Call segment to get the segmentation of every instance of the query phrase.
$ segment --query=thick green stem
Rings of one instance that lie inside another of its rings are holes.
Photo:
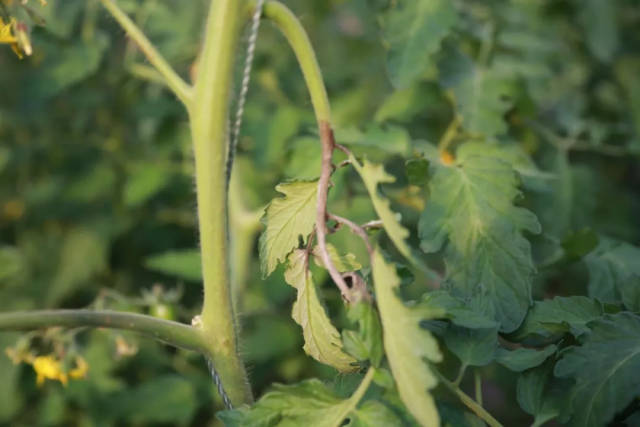
[[[111,0],[100,0],[103,5],[139,47],[143,53],[164,79],[167,85],[182,102],[189,108],[191,101],[191,95],[192,89],[175,71],[157,50],[135,23],[121,10],[115,1]]]
[[[205,39],[200,57],[192,105],[189,109],[196,164],[196,183],[204,289],[204,302],[202,314],[202,328],[208,342],[214,364],[226,391],[234,405],[250,402],[252,398],[244,367],[237,350],[236,322],[232,303],[229,261],[226,181],[225,168],[227,151],[229,103],[233,66],[241,21],[241,2],[234,0],[212,0],[206,26]]]
[[[32,311],[0,313],[0,331],[22,331],[58,327],[72,328],[83,327],[97,327],[128,330],[134,331],[171,345],[177,347],[200,352],[205,354],[209,351],[201,331],[193,327],[176,322],[164,320],[150,316],[132,313],[112,311],[74,310],[37,310]]]

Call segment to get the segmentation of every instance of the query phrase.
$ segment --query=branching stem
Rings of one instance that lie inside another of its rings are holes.
[[[327,200],[331,174],[333,170],[332,158],[333,151],[336,146],[331,125],[329,100],[320,68],[317,61],[313,47],[303,27],[293,13],[284,5],[276,1],[268,1],[264,6],[264,16],[272,20],[285,36],[293,50],[300,66],[310,95],[317,121],[322,148],[322,160],[321,173],[318,183],[318,187],[316,211],[316,235],[321,258],[332,279],[339,289],[343,297],[347,302],[351,301],[350,289],[331,260],[327,249],[326,238],[328,231],[326,223],[327,219]],[[256,1],[251,4],[255,7]]]
[[[141,30],[120,8],[114,0],[100,0],[102,4],[138,46],[149,61],[163,77],[167,85],[188,109],[190,107],[192,95],[192,87],[183,80],[157,50]]]
[[[206,355],[209,351],[201,331],[194,327],[180,323],[161,319],[150,316],[133,313],[104,310],[100,311],[77,309],[79,310],[42,310],[0,313],[0,331],[24,331],[56,327],[72,328],[85,327],[96,327],[127,330],[137,332],[176,347],[200,352]]]
[[[462,403],[469,409],[488,424],[491,427],[503,427],[501,423],[497,420],[479,404],[466,394],[457,386],[446,378],[438,371],[434,369],[434,373],[438,376],[440,382],[444,385],[459,398]]]

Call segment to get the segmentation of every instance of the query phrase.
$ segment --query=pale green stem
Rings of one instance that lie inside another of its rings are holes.
[[[368,370],[355,392],[351,396],[347,401],[347,404],[343,407],[340,408],[339,424],[334,427],[339,427],[344,419],[355,409],[361,400],[368,389],[370,385],[375,374],[375,369],[372,365]]]
[[[444,385],[459,398],[462,403],[475,414],[484,421],[491,427],[503,427],[501,423],[495,419],[492,415],[465,393],[457,386],[446,378],[438,371],[434,370],[434,372],[438,377],[440,383]]]
[[[316,58],[314,50],[308,37],[306,32],[297,18],[286,6],[279,2],[275,1],[267,1],[264,6],[263,15],[274,23],[284,35],[295,54],[304,77],[311,99],[318,123],[325,122],[330,123],[330,106],[328,97],[319,65]],[[252,0],[250,3],[252,10],[255,6],[255,0]]]
[[[201,317],[203,331],[209,343],[214,365],[225,389],[234,405],[251,402],[252,396],[244,367],[237,350],[236,322],[232,303],[229,258],[226,181],[225,170],[228,136],[228,122],[230,91],[232,84],[233,63],[241,24],[241,2],[234,0],[212,0],[206,26],[204,43],[201,51],[192,104],[189,110],[196,166],[197,203],[204,288],[204,302]]]
[[[157,50],[135,23],[122,11],[114,0],[100,0],[102,4],[122,27],[131,38],[139,47],[151,64],[155,67],[165,80],[167,85],[188,109],[190,107],[192,95],[192,89],[175,71]]]
[[[459,372],[456,378],[453,382],[454,385],[459,386],[463,379],[468,365],[464,364],[462,364],[460,368]]]
[[[482,386],[482,379],[480,374],[476,369],[474,372],[475,394],[475,398],[477,403],[482,406],[483,405]]]
[[[207,354],[209,350],[201,331],[191,326],[150,316],[133,313],[104,310],[97,311],[91,310],[35,310],[31,311],[0,313],[0,331],[23,331],[59,327],[69,328],[88,327],[99,327],[134,331],[174,346]]]

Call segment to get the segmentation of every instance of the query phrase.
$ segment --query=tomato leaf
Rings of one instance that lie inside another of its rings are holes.
[[[445,0],[403,0],[395,3],[394,7],[387,12],[384,27],[384,37],[389,46],[388,61],[388,69],[393,85],[398,88],[403,88],[408,86],[419,78],[432,64],[432,57],[440,48],[441,42],[451,31],[457,20],[456,10],[452,2]]]
[[[272,273],[279,263],[284,262],[288,254],[294,249],[298,247],[300,236],[305,243],[308,236],[312,231],[315,225],[317,192],[317,181],[309,182],[293,182],[280,184],[276,187],[277,191],[285,195],[285,197],[273,199],[267,208],[262,220],[266,227],[260,238],[259,249],[262,273],[265,277]]]
[[[353,364],[357,361],[342,350],[342,344],[339,333],[332,324],[318,296],[310,273],[306,268],[305,262],[307,256],[304,250],[298,250],[294,251],[288,258],[289,266],[285,273],[285,280],[297,290],[297,298],[292,309],[292,318],[302,327],[305,343],[303,348],[308,355],[321,362],[331,366],[342,372],[349,372],[358,368]]]
[[[374,254],[372,270],[377,302],[383,327],[383,342],[389,364],[401,398],[407,408],[421,425],[439,425],[439,416],[432,397],[429,391],[437,385],[437,379],[426,362],[435,363],[440,362],[442,358],[437,342],[430,332],[420,327],[420,321],[438,317],[443,313],[439,310],[429,312],[406,306],[395,293],[400,284],[400,280],[394,267],[386,262],[378,249]]]
[[[510,165],[494,157],[482,155],[472,143],[459,148],[454,165],[438,165],[429,187],[431,196],[420,219],[419,228],[422,249],[428,253],[438,251],[447,243],[444,253],[447,270],[444,286],[475,309],[497,320],[501,325],[500,330],[506,332],[515,330],[521,323],[531,302],[531,282],[535,270],[531,256],[530,244],[524,236],[523,231],[539,233],[540,226],[534,214],[525,209],[514,206],[513,200],[520,195],[517,176]]]
[[[623,409],[636,398],[640,392],[640,328],[640,317],[627,311],[614,315],[609,315],[590,324],[592,331],[586,338],[581,346],[569,348],[557,364],[554,371],[555,375],[562,378],[571,378],[575,380],[575,384],[571,391],[572,401],[581,408],[572,415],[569,426],[596,427],[606,425],[616,413]]]

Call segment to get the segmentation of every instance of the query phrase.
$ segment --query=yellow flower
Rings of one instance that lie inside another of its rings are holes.
[[[5,24],[2,18],[0,16],[0,43],[11,44],[17,43],[17,39],[13,34],[13,28],[14,20],[12,19],[9,23]]]
[[[37,375],[37,382],[38,386],[42,386],[47,379],[60,381],[63,385],[66,385],[68,381],[68,377],[66,373],[62,371],[62,367],[60,362],[50,355],[48,356],[38,356],[33,361],[33,367]]]
[[[68,374],[70,378],[75,379],[81,379],[85,378],[88,371],[89,366],[85,359],[80,356],[76,356],[75,363],[76,361],[76,367],[71,370]]]

